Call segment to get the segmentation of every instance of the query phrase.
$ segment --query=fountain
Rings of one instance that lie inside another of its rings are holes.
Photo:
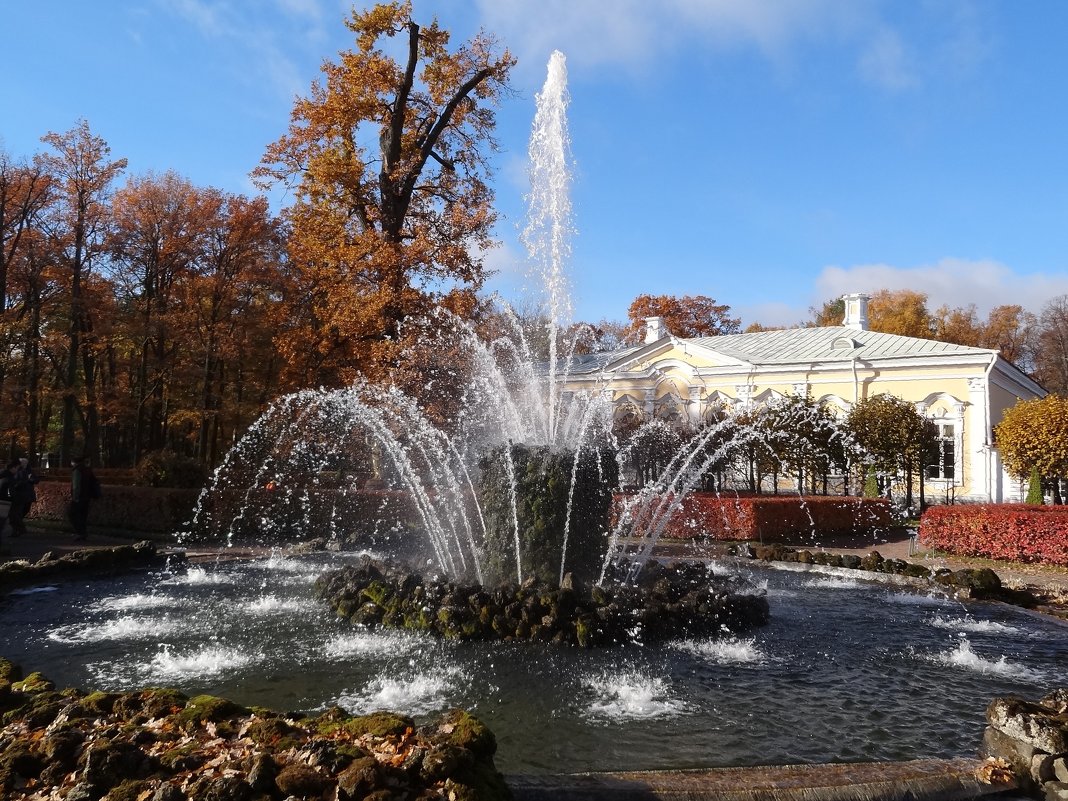
[[[715,430],[673,462],[670,481],[649,488],[641,500],[671,496],[666,511],[624,513],[613,531],[609,525],[619,473],[609,397],[565,391],[575,345],[567,339],[571,314],[566,265],[570,253],[571,215],[566,63],[563,54],[554,51],[537,105],[529,148],[531,184],[528,223],[521,236],[529,252],[532,284],[542,288],[548,359],[535,360],[519,320],[505,308],[505,334],[485,341],[461,320],[444,320],[452,335],[447,351],[469,367],[463,395],[455,399],[455,430],[447,432],[433,423],[418,402],[399,390],[362,383],[341,390],[299,392],[276,401],[232,450],[204,492],[189,533],[213,536],[224,531],[228,542],[249,538],[272,543],[322,537],[342,543],[389,541],[439,575],[486,584],[532,577],[560,584],[568,573],[577,582],[605,581],[621,535],[649,535],[634,565],[635,573],[649,557],[653,543],[709,458],[707,446]],[[416,530],[423,547],[415,554]]]
[[[1005,606],[963,604],[938,592],[914,593],[829,573],[763,573],[733,562],[690,564],[676,584],[650,558],[657,538],[702,473],[749,433],[718,422],[678,451],[661,475],[610,523],[608,490],[619,480],[608,398],[566,393],[569,358],[565,267],[569,227],[564,57],[554,53],[532,136],[531,223],[524,235],[548,291],[550,357],[539,366],[514,318],[511,335],[486,341],[456,322],[454,351],[473,367],[452,430],[432,424],[416,400],[395,389],[360,383],[340,391],[308,390],[278,400],[227,456],[202,498],[189,538],[209,532],[231,544],[247,538],[270,544],[318,538],[336,541],[341,552],[282,553],[111,580],[34,588],[6,599],[0,653],[40,669],[60,684],[121,690],[157,684],[222,695],[244,704],[314,712],[337,706],[360,713],[389,708],[424,721],[455,705],[472,710],[496,732],[500,769],[531,774],[596,770],[911,759],[975,753],[985,701],[996,694],[1029,696],[1061,674],[1068,647],[1058,626]],[[688,593],[699,607],[721,592],[745,610],[776,608],[766,626],[744,614],[685,618],[674,630],[659,628]],[[316,584],[338,588],[336,618],[314,602]],[[345,563],[368,579],[350,595],[334,570]],[[397,557],[419,569],[395,577],[379,563]],[[558,625],[554,609],[581,607],[574,624]],[[623,537],[636,544],[632,558],[617,562]],[[586,581],[593,606],[582,607],[576,588]],[[628,593],[646,596],[655,606],[631,604]],[[560,647],[565,642],[609,648]]]

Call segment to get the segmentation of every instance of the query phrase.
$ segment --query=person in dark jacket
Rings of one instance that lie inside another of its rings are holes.
[[[0,475],[0,533],[4,530],[11,517],[11,510],[14,504],[12,499],[16,470],[19,464],[18,460],[9,463]],[[13,524],[13,535],[17,536],[17,532]]]
[[[9,497],[11,504],[9,519],[12,529],[13,536],[22,536],[27,532],[24,519],[36,497],[34,485],[38,478],[29,470],[27,459],[23,458],[12,462],[8,470],[14,469],[9,486]]]
[[[86,541],[89,511],[92,500],[99,495],[99,483],[85,456],[78,456],[73,459],[72,466],[69,517],[75,532],[74,541]]]

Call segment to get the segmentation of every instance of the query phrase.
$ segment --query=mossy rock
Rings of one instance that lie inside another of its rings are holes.
[[[460,710],[451,710],[443,716],[438,725],[438,731],[445,736],[445,742],[451,745],[469,750],[477,757],[491,757],[495,754],[497,747],[496,739],[491,730],[480,720],[466,711]]]
[[[124,696],[120,694],[96,691],[80,698],[76,705],[77,709],[83,716],[90,717],[109,715],[113,710],[117,701]]]
[[[307,765],[296,763],[288,765],[280,771],[275,780],[276,785],[283,796],[290,796],[298,798],[320,798],[332,783],[331,778]]]
[[[37,694],[55,690],[55,684],[46,678],[39,672],[33,672],[24,679],[12,683],[12,690],[19,693],[30,694]]]
[[[869,571],[881,571],[884,559],[878,551],[874,551],[862,558],[858,568]]]
[[[13,682],[21,681],[23,678],[23,673],[21,667],[4,657],[0,657],[0,681]]]
[[[177,719],[182,723],[204,723],[210,721],[216,723],[249,713],[247,709],[227,699],[209,695],[201,695],[190,698],[184,709],[177,714]]]
[[[250,724],[246,732],[246,736],[257,744],[280,751],[289,749],[298,745],[306,739],[306,733],[278,718],[256,720]]]
[[[394,736],[399,736],[409,729],[414,729],[415,724],[411,718],[395,713],[382,711],[362,716],[353,717],[342,720],[329,720],[319,723],[317,728],[321,734],[330,734],[336,731],[340,730],[353,737],[368,735],[379,737]]]
[[[126,780],[110,790],[103,798],[102,801],[138,801],[139,798],[150,786],[148,782],[141,780]]]
[[[1000,579],[996,573],[989,568],[981,568],[977,569],[962,569],[947,575],[938,577],[938,582],[969,589],[973,597],[979,599],[995,597],[999,594],[1002,588]]]
[[[901,572],[904,575],[915,578],[930,578],[932,572],[925,566],[913,563],[908,563]]]
[[[176,713],[184,709],[188,700],[188,696],[175,689],[169,688],[147,688],[138,692],[128,693],[122,695],[116,699],[113,708],[113,713],[125,717],[132,717],[136,715],[142,715],[149,719],[165,717]]]

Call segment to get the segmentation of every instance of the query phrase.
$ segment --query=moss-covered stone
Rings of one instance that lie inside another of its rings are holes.
[[[333,782],[326,776],[310,766],[296,763],[287,766],[281,770],[275,780],[278,790],[285,796],[292,796],[298,798],[319,798]]]
[[[79,715],[94,716],[110,714],[118,700],[122,697],[121,694],[96,691],[81,698],[76,704],[76,710]]]
[[[23,679],[23,673],[21,667],[4,657],[0,657],[0,681],[12,682],[16,682]]]
[[[203,723],[209,721],[216,723],[248,713],[247,709],[227,699],[209,695],[199,695],[190,699],[183,710],[177,713],[177,720],[183,724],[196,723]]]
[[[138,692],[122,694],[115,702],[113,708],[114,712],[123,717],[141,716],[147,719],[166,717],[176,713],[184,709],[188,700],[188,696],[172,688],[147,688]]]
[[[369,755],[354,760],[338,777],[337,781],[339,789],[349,798],[364,798],[378,785],[381,776],[378,761]]]
[[[466,711],[460,710],[451,710],[441,720],[438,726],[438,731],[443,734],[448,744],[471,751],[476,757],[492,757],[496,751],[497,745],[494,735],[486,725],[480,720]]]
[[[256,720],[250,724],[246,731],[246,736],[257,744],[279,750],[284,750],[295,747],[305,740],[306,736],[302,731],[278,718]]]
[[[358,737],[364,735],[371,735],[376,737],[399,736],[415,726],[414,722],[410,717],[390,712],[376,712],[368,715],[347,718],[340,720],[325,720],[321,718],[317,728],[321,734],[331,734],[340,730],[351,736]]]
[[[144,792],[150,788],[149,783],[143,780],[128,780],[111,789],[103,798],[102,801],[138,801]]]
[[[226,699],[197,695],[169,719],[146,727],[145,704],[173,704],[182,695],[159,691],[121,695],[52,690],[33,695],[13,694],[24,701],[16,727],[0,733],[0,799],[31,780],[42,797],[103,801],[279,801],[282,797],[317,798],[336,792],[339,798],[414,799],[448,796],[445,783],[467,798],[495,799],[500,778],[492,763],[495,738],[478,720],[458,710],[447,717],[445,729],[416,729],[411,718],[387,712],[354,718],[339,708],[298,721],[264,709],[256,718]],[[70,715],[49,728],[31,715],[45,709],[92,710],[94,715]],[[79,785],[71,787],[71,775],[78,775]]]
[[[15,692],[27,694],[36,694],[55,690],[55,684],[46,678],[39,672],[33,672],[20,681],[13,682],[11,689]]]

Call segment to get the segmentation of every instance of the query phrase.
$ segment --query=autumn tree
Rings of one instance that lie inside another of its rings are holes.
[[[1049,300],[1042,309],[1035,327],[1033,355],[1035,377],[1048,391],[1062,395],[1068,394],[1068,295],[1062,295]]]
[[[912,290],[894,290],[882,289],[871,294],[868,309],[869,328],[873,331],[922,338],[931,338],[933,329],[932,317],[926,305],[928,295]],[[843,325],[845,305],[841,297],[828,300],[819,307],[809,308],[813,317],[809,325],[818,327]]]
[[[25,263],[43,211],[50,199],[50,179],[40,164],[16,163],[5,151],[0,150],[0,411],[7,426],[10,442],[17,443],[30,399],[26,383],[28,362],[33,356],[26,348],[36,349],[39,337],[29,337],[34,317],[39,317],[40,309],[31,305],[34,295],[18,291],[24,287],[19,274],[19,265]],[[24,380],[17,387],[8,387],[8,378],[11,372],[21,368]]]
[[[635,298],[628,308],[631,335],[640,335],[645,323],[645,318],[657,316],[663,318],[668,329],[674,336],[685,338],[704,337],[738,333],[740,329],[740,319],[730,317],[730,306],[716,303],[714,299],[703,295],[689,296],[654,295],[642,294]]]
[[[842,326],[845,316],[845,303],[842,297],[829,299],[819,306],[810,307],[809,312],[813,317],[807,325],[814,327],[827,327]]]
[[[283,312],[276,298],[285,279],[282,237],[279,222],[270,212],[266,198],[249,198],[212,189],[200,190],[206,213],[201,231],[202,243],[192,273],[181,283],[173,324],[186,343],[176,368],[176,381],[188,391],[183,397],[184,420],[180,430],[189,452],[207,464],[216,464],[226,443],[246,427],[277,394],[278,361],[270,336]]]
[[[995,306],[988,314],[986,320],[981,320],[974,303],[963,307],[951,308],[945,305],[936,310],[932,317],[935,339],[960,345],[998,350],[1002,357],[1025,370],[1031,368],[1035,317],[1018,305],[1010,304]]]
[[[63,269],[69,306],[65,364],[60,376],[64,390],[60,457],[65,463],[73,453],[76,416],[82,421],[86,452],[98,454],[99,412],[95,397],[96,353],[94,349],[92,310],[85,293],[93,268],[105,253],[110,218],[109,203],[113,182],[126,166],[126,159],[110,160],[110,148],[104,140],[92,133],[86,121],[82,121],[65,133],[50,133],[41,138],[54,151],[40,156],[39,162],[50,175],[55,185],[56,201],[50,207],[46,226]]]
[[[335,384],[361,374],[377,378],[397,362],[404,318],[422,313],[453,295],[456,308],[465,305],[456,295],[473,295],[486,277],[481,254],[489,248],[494,220],[486,150],[494,147],[495,105],[507,88],[506,80],[514,61],[507,51],[498,52],[493,39],[483,33],[450,50],[450,35],[434,21],[424,28],[412,18],[411,2],[394,2],[355,12],[345,23],[355,37],[355,47],[323,65],[323,81],[313,84],[310,95],[295,102],[289,131],[268,148],[255,176],[265,187],[281,181],[293,187],[296,202],[287,210],[290,259],[296,285],[286,299],[293,324],[278,341],[295,381]],[[397,61],[389,54],[395,38],[402,40],[404,55]]]
[[[920,478],[920,504],[924,504],[923,465],[937,438],[936,425],[920,413],[912,403],[888,394],[879,394],[859,401],[851,409],[847,421],[847,427],[857,444],[870,458],[872,467],[890,477],[904,475],[905,507],[910,509],[913,499],[913,476]]]
[[[930,313],[926,305],[927,294],[907,289],[893,291],[882,288],[871,295],[868,310],[871,329],[885,333],[921,338],[930,338],[932,334],[932,322]]]
[[[1052,394],[1040,399],[1021,400],[1005,412],[1001,422],[995,428],[997,447],[1008,471],[1019,479],[1026,479],[1033,470],[1037,470],[1043,480],[1053,487],[1054,503],[1060,504],[1059,480],[1068,476],[1068,397]]]
[[[845,473],[848,464],[850,440],[843,428],[827,409],[809,396],[788,395],[757,410],[756,417],[762,447],[775,463],[775,473],[791,475],[796,479],[798,492],[805,492],[807,487],[813,493],[819,491],[816,480],[822,480],[824,493],[831,473]]]
[[[171,171],[161,176],[149,175],[132,179],[114,195],[111,240],[112,272],[129,315],[128,330],[137,363],[133,391],[135,430],[133,434],[133,458],[136,464],[143,452],[163,449],[166,439],[165,399],[178,342],[171,340],[178,335],[170,319],[175,300],[176,287],[189,275],[205,244],[207,217],[210,213],[205,199],[191,183]]]

